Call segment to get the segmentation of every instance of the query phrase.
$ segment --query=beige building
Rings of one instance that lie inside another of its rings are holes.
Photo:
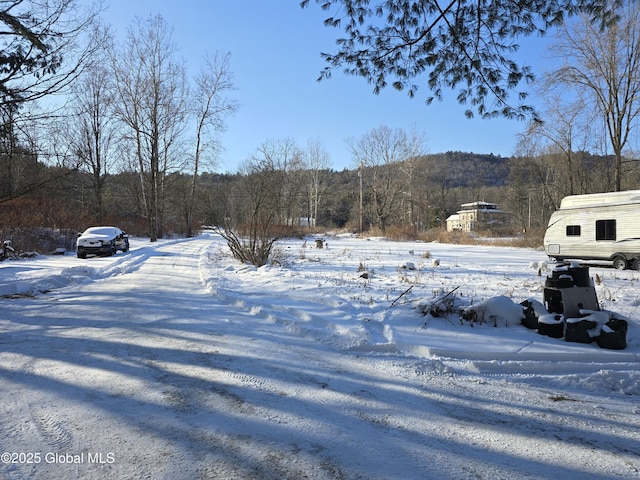
[[[460,205],[461,209],[455,214],[448,217],[446,223],[448,232],[457,231],[470,232],[476,230],[485,230],[505,226],[508,222],[508,217],[506,213],[500,210],[499,205],[485,202],[473,202]]]

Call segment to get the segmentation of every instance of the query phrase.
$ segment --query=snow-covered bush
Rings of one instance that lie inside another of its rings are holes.
[[[267,230],[261,229],[251,229],[248,234],[243,236],[236,230],[229,227],[225,227],[217,230],[220,235],[226,240],[234,258],[244,263],[249,263],[259,267],[267,264],[270,258],[274,244],[278,239],[268,234]]]

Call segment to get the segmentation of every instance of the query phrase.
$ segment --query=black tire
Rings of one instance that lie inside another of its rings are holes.
[[[632,263],[632,268],[635,270],[640,271],[640,258],[636,258],[638,259],[634,259]]]
[[[628,267],[627,262],[625,258],[621,256],[617,256],[613,258],[613,267],[618,270],[623,270],[627,268]]]

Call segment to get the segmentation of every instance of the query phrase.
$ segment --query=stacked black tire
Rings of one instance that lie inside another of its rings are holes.
[[[578,318],[565,318],[561,289],[576,287],[591,287],[591,281],[588,267],[583,267],[571,265],[555,269],[545,282],[544,295],[544,304],[548,314],[539,312],[530,301],[523,302],[525,317],[521,322],[528,328],[537,329],[539,334],[555,338],[564,338],[567,342],[588,343],[596,342],[600,348],[618,350],[626,349],[627,344],[626,338],[628,325],[626,320],[617,318],[613,315],[605,312],[585,312]]]

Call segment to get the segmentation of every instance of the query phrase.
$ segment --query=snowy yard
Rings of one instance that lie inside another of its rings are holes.
[[[420,479],[640,479],[640,272],[599,267],[590,270],[601,307],[629,319],[626,349],[617,351],[540,335],[501,309],[483,323],[462,322],[457,315],[423,316],[420,306],[451,291],[457,305],[473,305],[498,297],[511,307],[527,299],[542,301],[545,278],[551,269],[542,250],[329,237],[321,250],[312,239],[279,242],[278,264],[257,268],[234,262],[221,238],[207,232],[198,238],[151,243],[133,238],[130,252],[107,258],[77,259],[74,254],[0,263],[0,453],[0,479]]]

